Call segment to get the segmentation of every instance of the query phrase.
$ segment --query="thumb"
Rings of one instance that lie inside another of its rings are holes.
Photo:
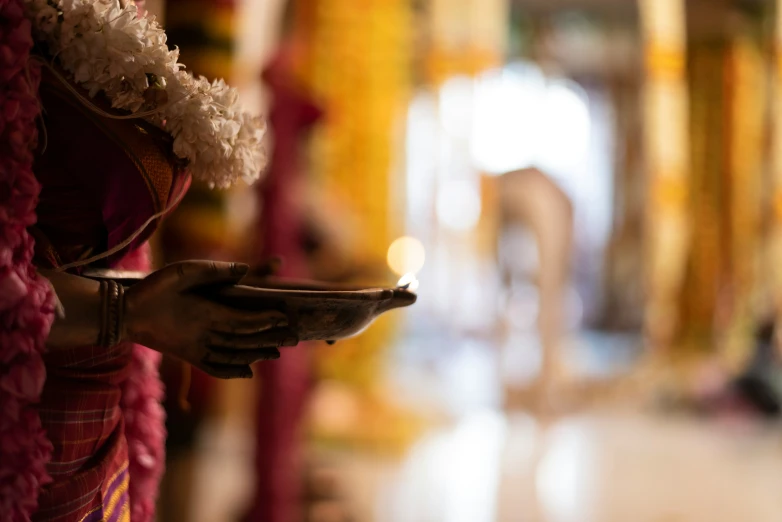
[[[174,278],[173,285],[177,290],[182,291],[203,286],[225,283],[237,283],[249,272],[249,266],[245,264],[210,261],[187,261],[181,263],[177,263],[166,268]]]

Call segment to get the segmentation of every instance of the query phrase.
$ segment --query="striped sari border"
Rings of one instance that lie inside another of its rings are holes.
[[[129,497],[128,493],[129,479],[128,468],[126,464],[118,471],[114,475],[108,482],[108,487],[104,495],[102,504],[83,517],[79,522],[122,522],[122,514],[126,506],[129,506]]]
[[[123,514],[129,506],[129,494],[126,486],[124,490],[118,498],[113,500],[106,512],[106,522],[119,522],[122,520]]]
[[[103,522],[103,510],[101,505],[90,512],[78,522]]]
[[[104,499],[110,499],[115,496],[115,493],[119,490],[127,490],[129,480],[128,467],[126,463],[109,481],[108,486],[104,495]]]

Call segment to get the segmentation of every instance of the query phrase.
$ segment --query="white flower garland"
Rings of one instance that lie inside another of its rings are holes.
[[[92,96],[103,91],[114,108],[125,110],[167,131],[173,138],[173,151],[179,157],[188,161],[190,172],[197,178],[217,187],[228,187],[241,178],[250,183],[258,179],[266,162],[262,141],[265,131],[265,121],[246,112],[238,105],[237,92],[220,80],[210,82],[201,76],[197,78],[183,70],[183,65],[178,63],[179,50],[169,50],[166,44],[166,35],[153,16],[139,13],[135,5],[120,6],[118,0],[24,0],[33,26],[36,40],[45,45],[50,56],[81,86]]]

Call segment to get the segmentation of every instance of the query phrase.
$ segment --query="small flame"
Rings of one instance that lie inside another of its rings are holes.
[[[399,288],[404,289],[411,291],[416,291],[419,286],[419,282],[413,273],[407,273],[401,277],[397,284]]]

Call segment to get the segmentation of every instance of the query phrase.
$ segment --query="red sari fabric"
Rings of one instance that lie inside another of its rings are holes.
[[[301,422],[311,381],[308,347],[302,345],[288,351],[274,364],[258,365],[256,372],[260,389],[256,454],[257,487],[252,508],[247,520],[254,522],[287,522],[300,519],[296,512],[301,500],[302,465],[300,452],[301,446]],[[285,260],[281,276],[300,277],[307,276],[302,249],[302,224],[293,199],[296,182],[300,172],[300,141],[303,134],[321,118],[321,112],[304,92],[296,86],[291,74],[289,49],[283,48],[266,68],[263,78],[271,90],[273,97],[269,119],[274,138],[274,147],[265,182],[258,188],[263,210],[259,226],[263,239],[259,261],[272,256],[280,256]]]
[[[162,131],[140,121],[114,120],[99,116],[79,102],[51,76],[45,75],[40,89],[48,138],[46,147],[36,159],[34,171],[42,187],[37,208],[38,220],[36,228],[37,252],[46,256],[49,263],[59,265],[113,249],[139,230],[150,217],[163,211],[186,190],[189,179],[182,170],[175,167],[176,159],[171,150],[168,136]],[[154,222],[124,248],[99,262],[103,266],[114,266],[124,257],[144,244],[156,229]]]
[[[37,521],[78,521],[129,520],[129,497],[128,450],[120,404],[122,382],[127,379],[132,347],[126,344],[108,350],[88,346],[46,355],[47,378],[39,409],[41,420],[54,449],[47,469],[54,482],[45,488],[39,498],[39,508],[33,519]]]
[[[145,367],[145,361],[154,366],[156,355],[144,355],[145,348],[125,344],[109,349],[89,345],[44,355],[47,376],[38,410],[54,452],[46,468],[53,480],[39,495],[39,507],[32,520],[58,522],[129,521],[132,509],[135,522],[146,522],[152,520],[156,484],[142,473],[148,468],[159,479],[160,466],[149,458],[162,459],[162,418],[159,401],[162,395],[155,367]],[[99,117],[69,96],[51,78],[40,87],[49,140],[33,168],[42,186],[35,229],[37,265],[56,268],[117,247],[136,234],[151,217],[169,207],[187,187],[188,177],[176,167],[160,132],[143,124],[122,122]],[[140,248],[155,228],[153,222],[126,246],[96,264],[113,268]],[[126,434],[130,425],[132,434],[130,445]],[[90,154],[90,162],[84,162],[84,154]],[[144,262],[135,259],[135,269]]]

